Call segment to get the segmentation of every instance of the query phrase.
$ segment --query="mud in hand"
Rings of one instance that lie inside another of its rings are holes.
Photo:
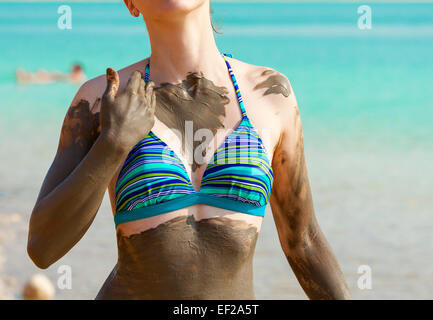
[[[154,116],[156,100],[153,89],[155,84],[151,81],[146,83],[142,78],[142,74],[138,71],[135,71],[130,78],[126,87],[121,93],[118,93],[119,85],[119,77],[117,72],[113,68],[108,68],[106,74],[107,82],[107,86],[102,98],[100,115],[101,129],[101,133],[110,138],[111,142],[120,148],[130,150],[136,144],[147,136],[154,124]]]

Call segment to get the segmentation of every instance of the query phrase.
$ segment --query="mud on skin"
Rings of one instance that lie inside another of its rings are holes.
[[[60,147],[66,147],[77,146],[87,151],[89,150],[100,133],[100,125],[99,112],[93,114],[92,111],[100,101],[98,98],[90,109],[89,101],[82,99],[76,105],[69,108],[61,133],[62,137]]]
[[[246,222],[222,217],[206,219],[195,221],[193,216],[181,216],[159,225],[155,228],[127,237],[117,234],[118,248],[118,262],[101,289],[96,299],[254,299],[252,264],[258,233],[256,228]]]
[[[230,101],[227,95],[229,91],[224,87],[218,87],[211,81],[205,78],[202,73],[193,72],[188,74],[185,80],[178,84],[164,83],[154,89],[157,98],[157,102],[155,116],[169,128],[181,133],[182,137],[182,150],[185,150],[185,146],[190,150],[196,150],[197,146],[201,148],[204,158],[206,148],[210,141],[194,141],[192,145],[188,145],[190,139],[185,139],[185,129],[186,121],[192,121],[193,127],[193,134],[200,129],[204,129],[211,130],[214,137],[218,129],[223,128],[223,122],[225,115],[225,107]],[[192,170],[195,171],[200,165],[193,156]]]
[[[291,92],[289,81],[283,76],[277,72],[273,70],[266,70],[260,75],[264,76],[268,76],[267,79],[256,85],[253,90],[256,90],[266,88],[266,90],[263,95],[276,94],[281,94],[285,97],[289,96]]]

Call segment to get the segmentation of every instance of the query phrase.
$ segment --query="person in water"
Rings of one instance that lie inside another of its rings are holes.
[[[349,291],[337,261],[316,220],[305,160],[301,122],[295,95],[286,76],[269,67],[252,65],[220,53],[215,42],[210,14],[210,0],[168,1],[124,0],[132,16],[142,15],[147,26],[152,50],[150,57],[117,71],[108,67],[106,75],[89,80],[81,86],[66,113],[55,158],[45,178],[30,220],[28,243],[28,254],[38,267],[47,268],[67,253],[84,236],[95,217],[108,187],[116,229],[119,260],[97,295],[96,299],[254,299],[252,262],[256,243],[267,204],[270,203],[282,249],[305,293],[312,299],[350,299]]]
[[[57,71],[49,72],[45,70],[41,69],[34,73],[28,72],[19,68],[16,71],[16,81],[21,84],[44,84],[56,82],[69,82],[75,84],[81,84],[86,80],[86,76],[83,69],[82,65],[77,63],[72,65],[69,73],[62,73]]]

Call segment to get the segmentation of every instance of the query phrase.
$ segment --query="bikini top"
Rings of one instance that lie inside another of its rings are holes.
[[[195,191],[186,169],[182,161],[171,148],[151,131],[146,137],[137,143],[129,153],[120,171],[115,187],[115,195],[116,211],[114,218],[116,226],[124,222],[137,220],[165,213],[184,208],[197,204],[203,204],[229,210],[263,217],[270,196],[273,180],[273,172],[262,141],[250,122],[245,110],[241,94],[234,74],[230,65],[225,56],[232,56],[228,54],[223,54],[224,59],[233,83],[242,115],[242,119],[238,126],[230,133],[222,144],[218,147],[203,174],[199,192]],[[145,71],[145,82],[149,81],[149,71],[150,67],[148,62]]]

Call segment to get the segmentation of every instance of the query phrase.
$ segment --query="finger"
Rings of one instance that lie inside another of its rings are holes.
[[[145,91],[146,91],[145,95],[147,99],[148,102],[149,100],[149,107],[154,110],[155,109],[156,99],[154,88],[155,85],[153,81],[150,81],[146,83]]]
[[[137,93],[141,82],[141,73],[138,71],[134,71],[131,77],[130,78],[126,90],[132,93]]]
[[[156,95],[154,91],[153,90],[151,100],[151,104],[150,104],[153,111],[154,112],[155,112],[156,106]]]
[[[106,76],[107,84],[106,89],[103,95],[103,99],[106,100],[113,101],[118,91],[119,85],[119,78],[118,74],[115,70],[111,68],[107,68],[106,71]]]
[[[153,81],[150,81],[146,83],[145,90],[145,94],[148,99],[149,97],[149,101],[155,85]]]
[[[146,84],[146,90],[153,90],[154,86],[155,88],[155,84],[154,82],[150,80],[150,82],[149,80]]]
[[[138,91],[138,95],[142,97],[143,98],[145,98],[145,88],[146,84],[144,80],[142,79],[141,79]]]

